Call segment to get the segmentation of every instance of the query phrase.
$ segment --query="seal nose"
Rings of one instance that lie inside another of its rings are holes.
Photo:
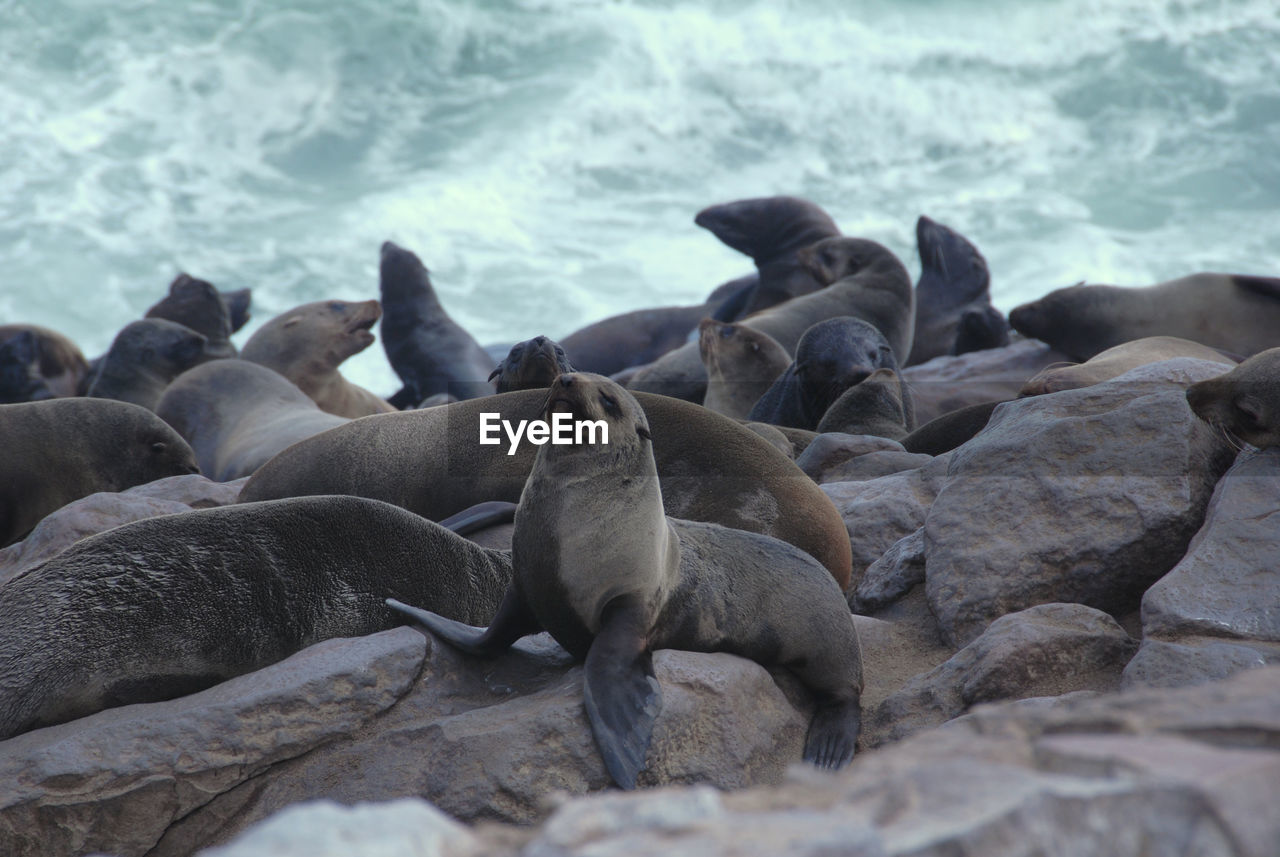
[[[573,386],[576,377],[572,374],[563,374],[559,376],[558,381],[561,386],[567,389]]]

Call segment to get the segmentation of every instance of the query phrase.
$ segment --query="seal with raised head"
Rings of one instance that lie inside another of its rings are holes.
[[[990,305],[990,271],[983,256],[971,242],[952,228],[921,215],[916,224],[917,246],[922,268],[916,287],[916,309],[912,350],[903,365],[914,365],[945,354],[956,354],[1002,344],[1000,332],[1007,343],[1007,326],[1003,316]],[[958,346],[962,322],[967,314],[971,319],[965,325],[964,341]]]
[[[879,243],[865,239],[843,237],[824,240],[797,254],[799,259],[810,265],[822,281],[832,281],[826,288],[793,299],[743,319],[740,324],[770,335],[793,356],[801,335],[814,324],[837,316],[852,316],[870,322],[884,335],[897,355],[910,349],[913,332],[914,295],[908,271],[896,255]],[[707,377],[695,342],[675,350],[636,372],[627,385],[629,389],[703,401]]]
[[[708,302],[703,304],[668,306],[639,309],[611,316],[584,326],[565,337],[562,343],[572,364],[582,370],[612,375],[634,366],[647,364],[688,342],[689,336],[700,320],[715,310],[720,304]]]
[[[11,324],[0,326],[0,403],[13,403],[78,395],[89,371],[89,364],[77,345],[61,333],[37,325]]]
[[[1085,361],[1107,349],[1131,340],[1155,336],[1176,336],[1247,357],[1265,349],[1280,346],[1280,278],[1216,273],[1200,273],[1150,286],[1137,288],[1082,284],[1059,289],[1011,311],[1008,319],[1016,331],[1047,343],[1075,360]]]
[[[116,492],[165,477],[198,472],[196,457],[188,444],[173,429],[150,410],[134,404],[104,399],[59,398],[36,402],[0,405],[0,526],[0,548],[20,539],[48,514],[77,499],[101,491]]]
[[[168,386],[154,410],[190,444],[195,453],[202,473],[209,479],[224,482],[247,476],[291,444],[348,422],[348,418],[325,412],[309,397],[279,373],[250,361],[232,358],[206,362],[183,373]]]
[[[348,381],[339,371],[340,363],[371,345],[375,338],[370,330],[380,317],[381,311],[378,301],[351,302],[331,300],[302,304],[268,321],[253,334],[241,351],[241,358],[267,367],[281,374],[314,400],[321,409],[330,413],[351,418],[394,411],[394,407],[371,392]]]
[[[403,624],[404,619],[383,604],[387,595],[431,605],[430,609],[464,622],[485,622],[493,615],[511,578],[509,554],[480,548],[440,526],[390,504],[354,497],[312,497],[253,504],[241,504],[145,519],[91,536],[6,583],[0,605],[0,740],[33,728],[75,719],[109,707],[169,699],[269,665],[315,643],[331,638],[367,635]]]
[[[159,318],[151,318],[131,322],[118,333],[102,360],[86,392],[86,396],[130,402],[152,410],[170,382],[180,374],[211,357],[206,350],[207,340],[203,335],[179,323]]]
[[[707,388],[702,405],[732,418],[744,419],[777,378],[791,365],[791,356],[779,343],[766,333],[737,323],[721,322],[708,318],[699,325],[699,353],[707,374]]]
[[[887,340],[875,326],[860,319],[846,316],[827,320],[814,325],[802,336],[797,348],[795,360],[753,407],[748,416],[750,420],[814,431],[828,410],[845,391],[867,379],[878,369],[888,369],[897,376],[900,402],[907,403],[910,399],[902,385],[894,352]],[[904,411],[910,417],[909,404]]]
[[[1271,348],[1254,355],[1223,375],[1193,384],[1187,390],[1186,396],[1191,409],[1202,419],[1211,424],[1222,428],[1237,438],[1260,448],[1280,446],[1280,348]]]
[[[388,241],[381,246],[380,269],[380,290],[383,313],[381,328],[383,346],[390,364],[403,383],[403,388],[387,400],[396,408],[414,407],[430,396],[447,392],[460,400],[491,394],[493,388],[484,381],[493,363],[481,345],[463,328],[455,322],[440,303],[427,268],[413,252]]]
[[[568,361],[565,351],[558,343],[544,336],[537,336],[529,340],[513,345],[505,359],[490,374],[488,380],[495,383],[496,392],[501,393],[530,389],[546,389],[559,375],[576,370]]]
[[[353,494],[392,502],[432,520],[441,520],[475,504],[488,500],[518,501],[538,447],[526,439],[521,423],[541,419],[544,390],[525,390],[420,410],[379,415],[354,421],[289,446],[256,472],[240,492],[242,502],[312,494]],[[822,562],[842,588],[848,584],[853,557],[847,527],[829,497],[768,441],[730,419],[697,405],[665,397],[637,394],[651,425],[662,491],[668,514],[770,535],[796,545]],[[513,442],[510,434],[519,431],[522,441]],[[480,443],[487,424],[489,443]]]
[[[605,377],[581,373],[561,376],[546,395],[545,418],[564,411],[579,421],[605,422],[608,441],[541,446],[516,512],[512,551],[513,580],[492,623],[483,631],[389,600],[454,646],[476,655],[496,655],[524,635],[546,630],[572,655],[585,661],[584,703],[605,766],[619,787],[634,788],[645,763],[654,723],[661,707],[661,692],[652,668],[651,651],[661,648],[731,652],[766,664],[788,666],[819,699],[805,744],[804,758],[826,768],[841,768],[852,757],[860,726],[861,660],[857,636],[842,593],[818,562],[787,544],[756,534],[666,517],[646,417],[635,397]]]
[[[159,318],[179,323],[205,336],[207,354],[212,358],[235,357],[237,352],[229,339],[233,331],[230,310],[223,295],[209,282],[181,273],[170,284],[168,295],[148,309],[143,318]]]
[[[720,321],[732,321],[821,288],[825,284],[816,281],[808,270],[797,261],[796,252],[825,238],[840,235],[839,229],[829,215],[819,206],[807,200],[789,196],[774,196],[741,200],[707,207],[695,216],[695,224],[710,231],[726,245],[752,258],[758,270],[757,282],[740,289],[717,309],[712,317]]]

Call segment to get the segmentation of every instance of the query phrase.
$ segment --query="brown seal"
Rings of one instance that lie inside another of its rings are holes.
[[[545,418],[564,412],[576,420],[605,422],[608,443],[545,444],[539,450],[516,512],[512,551],[513,580],[490,627],[483,632],[429,612],[388,601],[449,642],[472,654],[494,656],[523,636],[545,630],[575,657],[585,661],[584,705],[607,770],[621,788],[632,789],[643,767],[662,698],[650,655],[657,648],[729,652],[767,664],[788,666],[819,699],[806,740],[803,758],[825,768],[840,768],[852,758],[859,730],[862,666],[858,640],[845,599],[824,569],[808,555],[776,539],[714,525],[677,520],[665,516],[648,422],[637,400],[604,376],[579,373],[561,376],[545,397]]]
[[[464,328],[455,322],[441,304],[430,279],[429,271],[416,254],[387,240],[382,246],[379,273],[383,315],[381,326],[383,346],[389,362],[405,386],[388,400],[395,408],[409,408],[436,394],[445,393],[464,399],[491,394],[494,389],[484,381],[492,362],[488,354]]]
[[[27,403],[0,405],[0,492],[0,548],[19,540],[46,515],[77,499],[99,491],[119,491],[169,476],[198,472],[195,456],[188,444],[154,413],[137,405],[105,399],[63,398]]]
[[[1187,400],[1193,411],[1203,420],[1224,429],[1232,435],[1259,448],[1280,446],[1280,348],[1271,348],[1254,355],[1223,375],[1193,384],[1186,391]]]
[[[544,336],[539,336],[513,345],[506,357],[489,376],[489,380],[495,383],[496,391],[501,393],[530,389],[545,389],[561,374],[575,370],[568,360],[564,349],[556,342]]]
[[[896,440],[908,435],[907,413],[904,407],[904,397],[908,396],[899,374],[891,368],[878,368],[868,376],[844,391],[837,400],[828,407],[815,429],[819,433],[838,432],[857,435],[870,435]]]
[[[705,407],[733,418],[746,418],[754,405],[780,375],[786,372],[792,361],[789,353],[770,335],[741,324],[720,322],[707,318],[699,326],[699,353],[708,377],[706,393],[702,403]]]
[[[874,241],[855,238],[834,238],[818,243],[797,255],[822,274],[821,279],[836,277],[830,286],[751,315],[739,323],[769,335],[793,355],[803,332],[816,323],[843,315],[860,318],[876,326],[898,354],[912,346],[914,293],[906,268],[892,252]],[[706,375],[695,342],[675,350],[635,373],[628,383],[629,389],[701,401],[705,393]]]
[[[256,504],[241,504],[145,519],[83,539],[53,559],[25,571],[4,585],[0,608],[0,739],[37,727],[71,720],[109,707],[169,699],[269,665],[315,643],[332,638],[366,635],[401,625],[404,619],[383,604],[387,595],[432,605],[431,609],[465,622],[487,622],[511,579],[509,554],[483,549],[433,523],[389,504],[355,497],[311,497]]]
[[[1110,348],[1079,364],[1046,368],[1028,380],[1019,393],[1020,397],[1040,395],[1091,386],[1116,377],[1136,367],[1179,357],[1187,357],[1221,363],[1233,367],[1237,362],[1214,349],[1189,340],[1176,337],[1158,336],[1135,340]]]
[[[211,358],[234,357],[237,351],[230,341],[233,328],[230,310],[223,295],[211,283],[180,273],[170,284],[168,295],[147,310],[143,318],[161,318],[181,324],[205,336],[207,353]]]
[[[5,379],[13,377],[12,383],[6,380],[0,388],[0,403],[34,400],[38,398],[67,397],[78,395],[86,380],[89,370],[89,364],[79,347],[71,340],[59,332],[36,325],[13,324],[0,326],[0,344],[15,343],[15,349],[5,361],[0,363]],[[32,399],[8,398],[13,394],[31,394],[39,391]]]
[[[322,411],[314,401],[279,373],[250,361],[232,358],[207,362],[185,372],[171,383],[156,405],[155,412],[178,432],[193,448],[204,476],[225,483],[251,474],[280,451],[298,441],[348,422],[348,418]]]
[[[1042,340],[1073,359],[1083,362],[1107,349],[1131,340],[1157,336],[1179,337],[1245,356],[1280,345],[1280,278],[1214,273],[1200,273],[1142,288],[1081,284],[1053,291],[1038,300],[1015,308],[1009,315],[1010,324],[1022,334]]]
[[[376,339],[369,329],[380,319],[381,311],[378,301],[351,302],[331,300],[303,304],[273,318],[256,331],[241,351],[241,358],[273,369],[288,379],[314,400],[321,409],[330,413],[351,418],[394,411],[394,407],[373,393],[348,381],[338,370],[340,363],[369,346]]]
[[[990,276],[986,260],[971,242],[955,230],[922,215],[916,223],[917,246],[922,268],[916,287],[916,304],[913,347],[903,365],[915,365],[941,355],[955,354],[1008,344],[1008,326],[1004,316],[990,305]]]
[[[207,341],[203,335],[181,324],[163,319],[151,318],[128,323],[117,335],[101,361],[86,393],[90,397],[113,399],[133,403],[153,410],[168,384],[184,371],[213,357],[206,351]]]
[[[392,502],[435,521],[487,500],[518,501],[538,447],[525,441],[512,446],[498,420],[506,420],[514,428],[523,420],[540,420],[545,391],[528,390],[357,420],[292,445],[258,470],[240,493],[244,502],[310,494],[353,494]],[[673,516],[716,523],[773,536],[796,545],[822,562],[841,586],[846,586],[851,572],[851,547],[845,523],[826,494],[765,440],[734,421],[696,405],[664,397],[636,395],[648,414],[667,512]],[[495,444],[481,445],[481,417],[490,412]]]
[[[647,364],[688,342],[689,336],[700,320],[715,310],[719,303],[701,304],[640,309],[608,317],[585,326],[565,337],[562,342],[569,360],[575,366],[602,374],[611,375],[633,366]]]

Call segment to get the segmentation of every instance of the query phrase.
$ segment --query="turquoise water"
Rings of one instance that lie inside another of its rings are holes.
[[[609,2],[605,0],[265,2],[0,2],[0,261],[0,320],[40,322],[69,334],[92,356],[160,296],[179,269],[229,288],[254,287],[255,324],[303,300],[376,297],[378,247],[387,238],[417,251],[430,268],[445,305],[484,343],[563,334],[599,317],[642,306],[693,301],[751,265],[691,222],[706,204],[779,192],[806,196],[827,207],[845,232],[882,240],[917,271],[913,222],[923,212],[968,234],[990,260],[996,304],[1004,308],[1081,279],[1139,285],[1205,269],[1280,275],[1280,10],[1272,0],[1067,2]],[[386,395],[398,386],[377,344],[347,364],[348,376]]]

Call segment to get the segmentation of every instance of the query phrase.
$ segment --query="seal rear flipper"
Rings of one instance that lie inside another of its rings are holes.
[[[384,601],[391,608],[410,617],[452,646],[468,654],[483,657],[493,657],[505,650],[520,638],[543,630],[513,587],[509,587],[490,626],[483,630],[389,598]]]
[[[605,610],[600,631],[592,642],[585,664],[584,699],[589,720],[607,770],[618,786],[628,790],[634,789],[638,775],[644,768],[654,724],[662,703],[661,692],[653,670],[652,656],[647,647],[647,626],[642,608],[632,600],[615,599]]]
[[[815,712],[808,732],[803,758],[821,768],[837,770],[845,766],[852,759],[861,724],[860,701],[856,698],[850,700],[835,700],[821,703]]]

